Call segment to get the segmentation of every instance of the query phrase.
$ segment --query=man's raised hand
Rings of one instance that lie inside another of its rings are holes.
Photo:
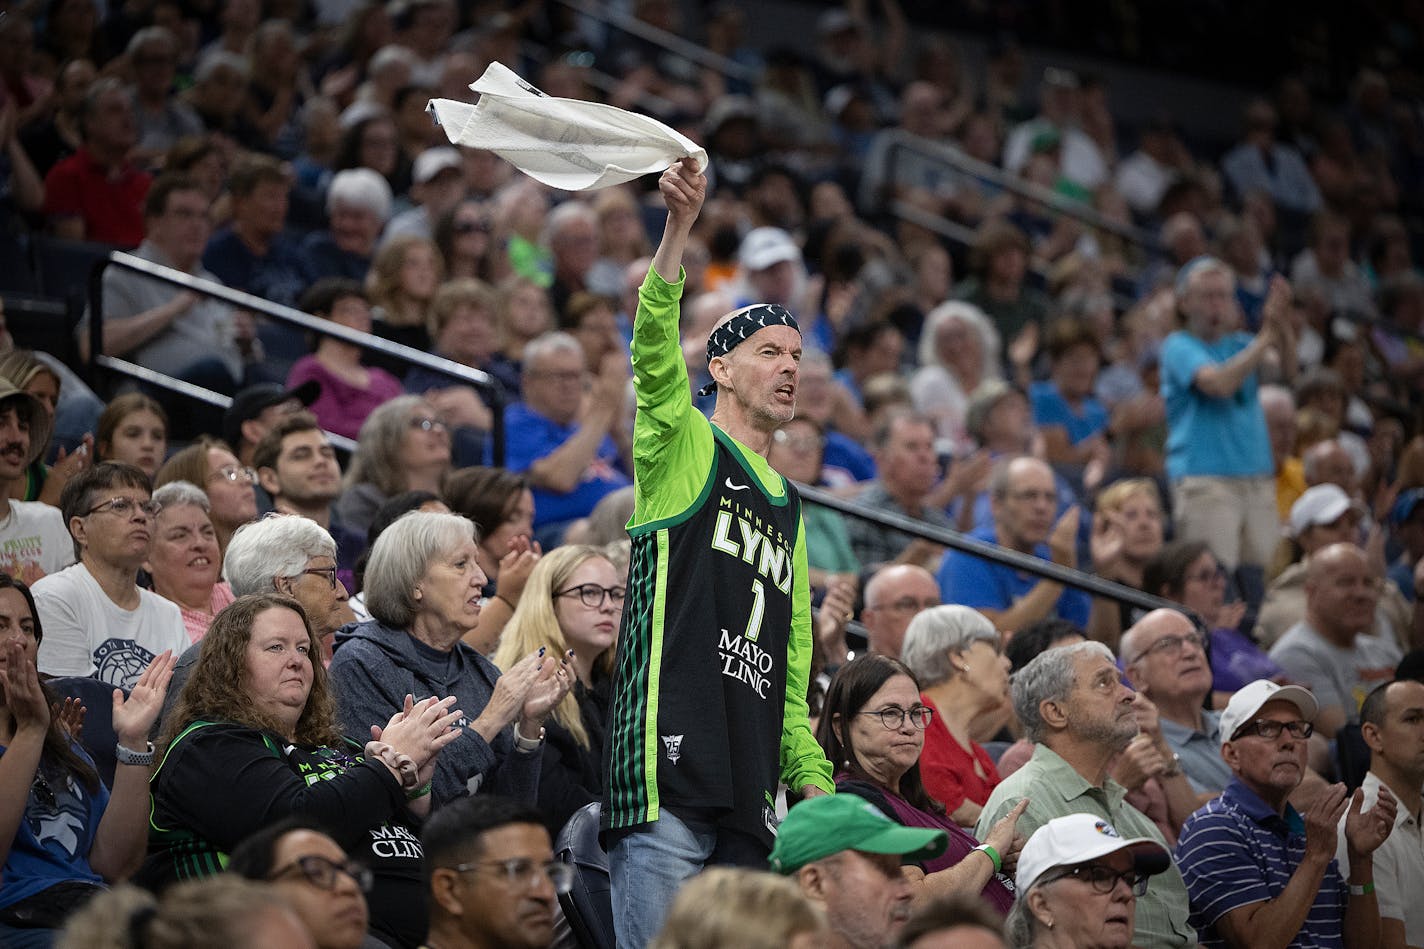
[[[706,177],[698,170],[696,160],[687,155],[664,171],[659,182],[659,189],[669,210],[670,221],[689,228],[700,212],[706,196]]]

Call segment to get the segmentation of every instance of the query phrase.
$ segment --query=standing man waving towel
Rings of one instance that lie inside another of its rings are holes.
[[[708,339],[708,366],[718,394],[710,423],[694,409],[678,336],[683,249],[705,198],[706,180],[690,157],[666,169],[658,185],[669,210],[664,234],[640,293],[631,351],[638,408],[634,431],[635,507],[629,530],[633,544],[608,741],[603,822],[608,838],[614,916],[619,947],[643,947],[654,936],[679,885],[707,865],[719,863],[765,867],[776,828],[775,801],[778,780],[809,795],[833,792],[832,771],[810,732],[805,701],[813,643],[806,552],[798,494],[765,460],[774,430],[793,416],[802,338],[793,317],[778,305],[752,305],[724,316]]]

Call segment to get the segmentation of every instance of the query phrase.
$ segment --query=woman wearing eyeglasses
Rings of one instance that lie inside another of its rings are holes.
[[[202,639],[217,612],[233,601],[234,596],[228,584],[219,580],[223,563],[215,529],[210,518],[211,502],[201,489],[187,481],[174,481],[155,491],[153,500],[160,505],[146,567],[151,578],[153,591],[179,606],[190,641],[195,643]]]
[[[505,627],[493,662],[502,669],[513,669],[523,657],[543,647],[551,655],[571,654],[568,662],[575,678],[570,692],[553,709],[546,730],[537,801],[552,838],[578,809],[602,796],[602,754],[616,644],[625,598],[625,576],[594,546],[572,545],[557,548],[544,556],[533,569],[516,609]]]
[[[1022,802],[996,823],[982,844],[945,814],[945,808],[925,791],[918,764],[933,711],[922,703],[920,686],[909,669],[900,661],[878,654],[866,654],[841,667],[830,684],[816,737],[836,770],[837,792],[855,794],[868,800],[888,816],[905,826],[941,829],[950,836],[946,853],[919,866],[914,874],[918,904],[945,895],[980,896],[1001,914],[1008,914],[1014,896],[1004,880],[1011,878],[1023,840],[1015,835],[1016,822],[1027,803]]]
[[[202,488],[210,501],[210,518],[216,533],[220,551],[225,551],[232,534],[238,527],[257,518],[257,506],[255,490],[256,474],[252,468],[243,466],[226,443],[206,436],[172,456],[159,470],[154,480],[155,488],[177,481],[187,481]]]
[[[62,720],[50,711],[59,700],[40,680],[34,661],[43,632],[31,593],[25,585],[0,572],[0,786],[6,789],[0,796],[0,946],[48,946],[65,919],[109,883],[126,878],[144,857],[142,822],[147,803],[148,733],[160,710],[175,662],[170,651],[154,659],[112,714],[119,747],[112,791],[102,783],[92,761]]]
[[[502,672],[461,640],[478,622],[485,577],[478,564],[474,527],[468,519],[454,514],[416,512],[402,516],[376,538],[365,571],[365,605],[373,620],[339,632],[330,671],[341,723],[348,734],[363,735],[401,709],[405,696],[453,695],[464,713],[457,739],[444,750],[432,776],[435,806],[474,792],[493,792],[529,801],[537,795],[545,720],[567,693],[573,677],[566,656],[545,648],[533,650]]]
[[[373,873],[363,862],[353,859],[316,821],[295,817],[281,820],[256,832],[233,851],[225,869],[233,874],[270,884],[293,908],[318,949],[358,949],[366,942],[369,912],[365,895],[373,886]]]
[[[357,447],[344,480],[344,490],[333,506],[334,519],[350,530],[366,533],[380,506],[391,498],[406,491],[427,491],[439,496],[442,483],[452,464],[450,433],[442,416],[432,404],[419,396],[407,395],[391,399],[373,411],[362,424]]]
[[[1145,893],[1149,876],[1167,870],[1171,859],[1166,849],[1150,838],[1123,838],[1111,824],[1092,814],[1074,814],[1052,819],[1036,831],[1024,846],[1018,861],[1018,899],[1008,919],[1008,938],[1013,949],[1125,949],[1132,945],[1137,897]]]
[[[165,717],[157,766],[150,781],[149,854],[139,880],[151,888],[219,873],[238,844],[260,829],[291,815],[328,825],[336,842],[371,868],[374,880],[369,899],[371,926],[386,942],[399,946],[416,946],[426,930],[418,820],[430,811],[429,783],[442,749],[460,737],[454,726],[464,715],[452,698],[401,701],[374,731],[367,725],[347,738],[336,721],[335,702],[318,656],[320,645],[299,603],[288,596],[268,593],[241,597],[214,618],[198,659],[172,711]]]

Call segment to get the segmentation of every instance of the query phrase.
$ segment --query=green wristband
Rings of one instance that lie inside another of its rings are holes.
[[[981,844],[973,849],[984,852],[988,856],[992,863],[995,875],[1002,871],[1002,860],[996,849],[990,845],[986,844]]]
[[[406,797],[407,801],[413,801],[430,794],[432,790],[432,781],[427,781],[422,785],[406,792]]]
[[[1349,884],[1349,894],[1352,896],[1363,896],[1373,894],[1375,890],[1374,882],[1368,882],[1361,884]]]

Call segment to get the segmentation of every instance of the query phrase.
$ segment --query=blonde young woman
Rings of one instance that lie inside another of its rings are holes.
[[[444,265],[434,241],[413,234],[397,235],[381,246],[372,263],[367,279],[367,289],[372,307],[372,332],[386,339],[426,351],[431,348],[428,326],[431,305],[443,277]]]
[[[504,628],[493,662],[504,671],[541,646],[553,655],[567,655],[577,678],[569,693],[556,705],[546,726],[537,802],[553,836],[575,811],[602,795],[602,747],[618,633],[625,594],[625,577],[598,547],[568,544],[543,555],[531,573],[513,615]]]

